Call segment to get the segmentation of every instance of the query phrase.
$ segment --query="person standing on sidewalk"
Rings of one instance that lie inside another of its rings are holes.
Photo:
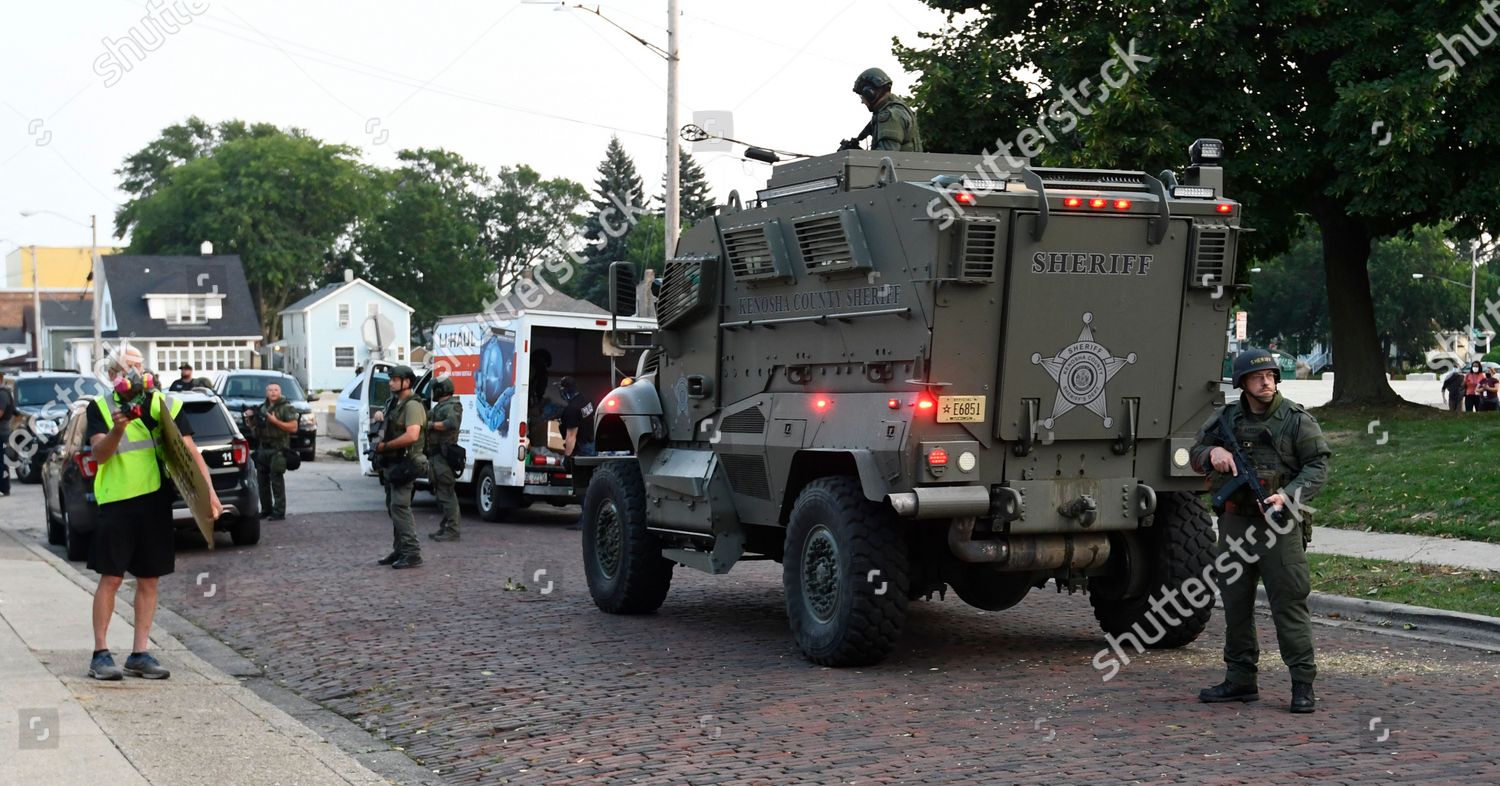
[[[10,477],[10,469],[6,455],[12,433],[11,422],[17,413],[15,402],[14,392],[6,383],[4,370],[0,368],[0,496],[9,496],[11,490]]]
[[[1225,681],[1199,692],[1200,702],[1258,701],[1257,668],[1259,649],[1254,619],[1257,578],[1265,583],[1281,655],[1292,676],[1291,713],[1314,712],[1316,668],[1308,602],[1310,575],[1302,533],[1296,527],[1285,533],[1272,531],[1268,514],[1277,509],[1290,510],[1314,497],[1326,483],[1331,452],[1315,419],[1297,404],[1283,398],[1277,389],[1281,374],[1274,357],[1263,349],[1250,349],[1240,353],[1233,363],[1233,385],[1243,390],[1239,400],[1226,406],[1229,421],[1243,452],[1255,465],[1251,469],[1267,493],[1271,510],[1261,511],[1253,491],[1244,487],[1229,498],[1224,512],[1218,519],[1219,539],[1215,563],[1231,550],[1244,572],[1234,580],[1218,582],[1225,613]],[[1209,475],[1215,492],[1240,470],[1216,433],[1210,434],[1221,413],[1216,412],[1200,431],[1190,459],[1195,471]]]
[[[380,457],[386,495],[386,506],[393,525],[393,552],[377,562],[398,569],[416,568],[422,564],[421,550],[411,510],[415,479],[426,472],[426,460],[421,450],[427,415],[421,404],[412,394],[416,379],[413,369],[403,364],[390,372],[390,397],[384,412],[384,438],[374,446]]]
[[[94,648],[88,674],[98,680],[120,680],[125,672],[145,679],[165,679],[171,675],[148,651],[150,630],[157,604],[159,578],[175,571],[175,528],[172,521],[172,491],[163,482],[158,458],[162,417],[172,417],[211,493],[210,504],[215,519],[222,514],[222,506],[209,481],[209,472],[191,436],[193,432],[180,401],[172,400],[164,413],[165,398],[144,372],[141,353],[128,347],[110,362],[109,371],[114,390],[94,399],[86,414],[87,437],[97,469],[92,488],[98,507],[88,567],[100,574],[92,609]],[[108,626],[113,616],[116,596],[127,570],[135,577],[133,648],[122,671],[115,663],[107,645]]]
[[[247,418],[252,418],[257,442],[255,461],[258,472],[258,491],[261,517],[274,521],[285,520],[286,507],[285,475],[290,437],[298,429],[298,416],[291,404],[283,396],[279,383],[270,383],[265,388],[266,398],[259,406],[246,412]]]
[[[443,542],[460,540],[461,513],[455,490],[456,476],[463,471],[462,462],[450,457],[455,455],[463,416],[462,402],[454,396],[454,384],[450,378],[434,379],[432,389],[435,402],[428,419],[424,450],[429,466],[429,477],[442,514],[438,531],[428,535],[433,541]]]

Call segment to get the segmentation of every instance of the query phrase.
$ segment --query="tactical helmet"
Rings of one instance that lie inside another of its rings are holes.
[[[416,375],[413,369],[407,365],[401,365],[395,367],[389,374],[390,379],[404,378],[412,381],[416,381]]]
[[[892,84],[892,80],[881,68],[869,68],[859,74],[854,83],[853,92],[862,95],[872,94],[878,88]]]
[[[1268,369],[1273,370],[1276,381],[1280,384],[1281,378],[1280,367],[1272,353],[1266,350],[1255,348],[1240,352],[1235,358],[1232,369],[1232,379],[1233,387],[1240,388],[1243,377],[1251,373]]]
[[[434,398],[441,399],[453,395],[454,391],[454,384],[450,377],[437,378],[433,383],[432,389]]]

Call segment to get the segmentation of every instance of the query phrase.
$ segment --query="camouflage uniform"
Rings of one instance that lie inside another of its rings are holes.
[[[385,484],[386,507],[393,525],[393,552],[409,558],[420,559],[420,544],[417,537],[411,507],[415,479],[399,485],[389,482]],[[402,435],[410,425],[426,426],[426,412],[415,396],[408,396],[404,400],[393,394],[386,406],[384,414],[385,431],[381,442],[388,442]],[[408,458],[419,463],[419,474],[425,473],[426,457],[422,454],[423,438],[420,433],[416,442],[400,450],[383,453],[383,462],[387,469]]]
[[[456,472],[443,454],[443,447],[458,443],[463,413],[462,402],[455,396],[450,395],[435,404],[428,416],[429,424],[426,430],[424,452],[429,462],[429,479],[443,515],[438,531],[435,535],[454,540],[458,539],[461,517],[458,499],[455,492]],[[444,426],[442,430],[437,430],[432,427],[440,423]]]
[[[869,128],[872,136],[871,149],[908,152],[924,152],[915,114],[903,100],[893,95],[888,95],[875,107]]]
[[[298,423],[298,414],[284,397],[274,406],[267,398],[260,405],[261,416],[254,423],[257,446],[255,462],[258,470],[258,489],[261,513],[278,517],[285,516],[286,498],[284,477],[286,470],[286,451],[290,444],[291,434],[270,423],[269,416],[273,415],[284,422]]]
[[[1224,653],[1228,682],[1241,686],[1256,685],[1259,648],[1253,619],[1257,579],[1265,583],[1282,659],[1287,664],[1293,682],[1312,683],[1317,675],[1307,598],[1311,587],[1305,548],[1311,532],[1303,511],[1290,505],[1286,509],[1303,517],[1303,529],[1278,538],[1259,511],[1252,491],[1243,488],[1229,499],[1225,513],[1218,518],[1220,537],[1215,556],[1231,550],[1229,542],[1241,544],[1235,561],[1243,567],[1244,575],[1233,581],[1219,581],[1226,626]],[[1228,406],[1230,422],[1245,454],[1255,463],[1255,471],[1267,493],[1281,492],[1291,501],[1303,505],[1319,493],[1327,480],[1331,451],[1314,416],[1277,393],[1263,416],[1250,413],[1243,397]],[[1209,474],[1211,487],[1216,490],[1231,478],[1212,469],[1208,453],[1222,441],[1207,434],[1219,417],[1217,411],[1199,432],[1197,445],[1192,449],[1192,466]]]

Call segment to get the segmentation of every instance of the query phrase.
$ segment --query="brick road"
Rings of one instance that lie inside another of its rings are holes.
[[[1193,783],[1500,783],[1500,657],[1346,629],[1318,627],[1321,704],[1315,716],[1293,716],[1283,710],[1290,688],[1263,616],[1263,701],[1252,705],[1201,705],[1196,690],[1221,679],[1219,616],[1196,646],[1138,658],[1107,684],[1089,662],[1104,643],[1084,598],[1037,591],[1008,612],[980,613],[955,599],[913,603],[904,639],[891,659],[875,669],[832,671],[802,660],[787,630],[777,563],[743,563],[730,576],[709,577],[679,567],[665,607],[654,617],[613,617],[594,609],[581,574],[578,533],[563,529],[572,516],[552,509],[522,512],[512,523],[488,524],[469,518],[463,543],[423,545],[428,564],[418,571],[393,571],[373,565],[390,544],[389,524],[376,513],[322,514],[269,525],[261,547],[181,553],[176,578],[163,583],[164,602],[252,658],[275,680],[380,734],[450,783]],[[206,570],[221,588],[212,598],[195,591],[194,575]],[[419,508],[419,527],[430,530],[436,514]],[[503,589],[509,579],[529,585],[525,592]]]

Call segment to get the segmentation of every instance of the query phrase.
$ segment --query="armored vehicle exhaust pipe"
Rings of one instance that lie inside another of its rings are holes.
[[[964,562],[989,564],[1009,570],[1050,570],[1062,568],[1085,569],[1102,565],[1108,560],[1110,553],[1108,535],[1104,533],[1087,533],[1072,535],[1020,535],[988,540],[974,540],[972,536],[976,521],[972,516],[954,519],[949,529],[948,542],[952,553]]]

